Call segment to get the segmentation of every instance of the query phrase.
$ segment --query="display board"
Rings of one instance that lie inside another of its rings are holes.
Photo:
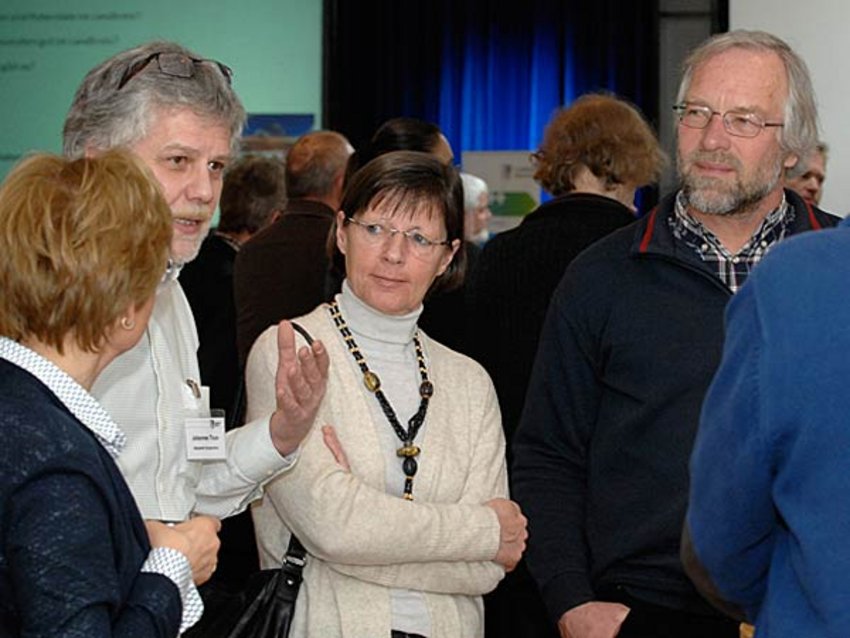
[[[533,180],[534,168],[530,160],[530,151],[464,151],[462,155],[462,171],[481,177],[487,184],[490,197],[490,208],[493,214],[489,227],[491,232],[497,233],[518,225],[524,215],[533,210],[539,205],[541,197],[540,186]]]
[[[4,0],[0,5],[0,86],[4,87],[0,108],[0,178],[22,155],[34,150],[61,151],[61,126],[76,88],[87,70],[116,52],[153,39],[175,40],[203,56],[222,61],[234,70],[234,86],[249,113],[276,114],[301,114],[321,123],[321,2],[310,0],[245,0],[229,3],[211,3],[205,0],[119,0]]]

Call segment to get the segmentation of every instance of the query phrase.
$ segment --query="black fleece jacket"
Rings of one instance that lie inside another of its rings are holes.
[[[696,431],[702,399],[719,363],[723,341],[723,313],[731,292],[693,250],[674,238],[667,221],[673,214],[674,196],[669,196],[650,214],[633,225],[613,233],[584,251],[568,268],[555,293],[546,318],[520,424],[513,445],[512,491],[528,518],[530,535],[526,559],[554,621],[577,604],[600,599],[607,587],[624,586],[637,598],[673,609],[709,614],[715,612],[703,601],[683,572],[678,553],[688,491],[688,461]],[[807,206],[796,194],[786,190],[786,197],[796,213],[789,234],[836,225],[838,218]]]

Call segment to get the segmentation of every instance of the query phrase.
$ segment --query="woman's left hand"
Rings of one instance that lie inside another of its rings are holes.
[[[326,349],[320,341],[315,341],[309,346],[304,346],[296,351],[294,331],[290,322],[285,320],[280,322],[277,333],[278,353],[278,366],[275,379],[276,407],[270,421],[271,437],[279,454],[286,455],[294,451],[309,431],[325,393],[328,373],[329,359]]]

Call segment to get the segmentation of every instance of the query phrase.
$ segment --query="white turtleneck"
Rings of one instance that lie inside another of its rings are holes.
[[[368,306],[354,294],[347,281],[343,281],[342,292],[335,297],[343,316],[370,370],[380,378],[381,388],[404,430],[408,429],[408,421],[418,410],[420,401],[419,388],[421,381],[413,340],[422,306],[405,315],[386,315]],[[395,452],[402,444],[389,422],[378,401],[364,386],[363,392],[369,394],[368,400],[373,420],[377,425],[386,461],[386,492],[402,497],[405,478],[402,468],[402,460]],[[393,629],[427,636],[431,633],[428,611],[422,594],[411,590],[392,590],[391,596]],[[415,440],[420,442],[428,422],[427,416]],[[427,450],[423,448],[421,456],[427,455]],[[349,362],[356,367],[353,356]],[[416,493],[416,479],[412,490]]]

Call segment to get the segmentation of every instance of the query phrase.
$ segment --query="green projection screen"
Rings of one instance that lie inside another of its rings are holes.
[[[176,40],[201,55],[222,61],[234,70],[234,86],[249,113],[280,114],[312,114],[316,123],[321,122],[321,37],[322,3],[318,0],[244,0],[216,3],[204,0],[3,0],[0,4],[0,85],[2,89],[0,117],[0,179],[22,155],[34,150],[60,152],[62,123],[75,90],[86,71],[113,53],[152,39]]]

